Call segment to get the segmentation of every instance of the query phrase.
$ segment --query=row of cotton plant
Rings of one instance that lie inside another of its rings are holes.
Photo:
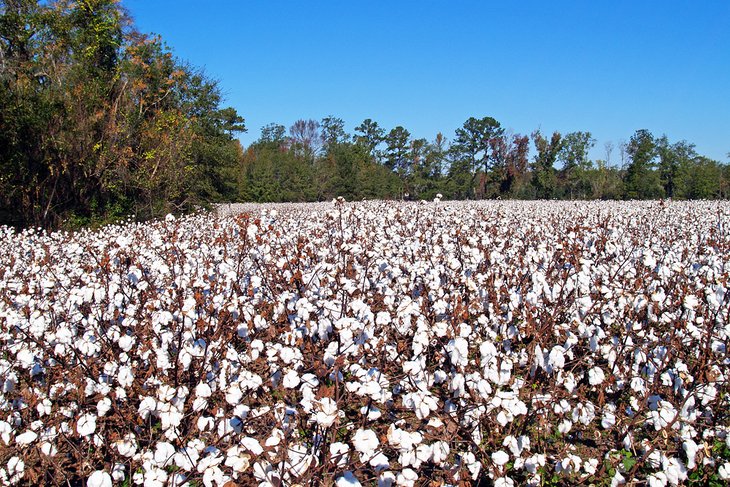
[[[638,480],[652,487],[690,483],[722,485],[730,480],[730,294],[730,203],[704,202],[515,202],[347,203],[341,200],[325,204],[246,207],[246,212],[196,215],[142,224],[129,222],[77,233],[0,230],[0,484],[175,485],[288,485],[316,483],[343,485],[461,485],[485,481],[497,485],[619,485]]]

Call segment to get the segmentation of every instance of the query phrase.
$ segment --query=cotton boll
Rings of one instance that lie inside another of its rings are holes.
[[[352,444],[355,450],[366,456],[371,456],[380,443],[374,431],[370,430],[358,429],[354,435],[352,440]]]
[[[557,345],[551,349],[549,354],[547,363],[550,370],[558,370],[563,368],[565,364],[565,349],[561,346]]]
[[[125,457],[132,457],[136,454],[137,448],[137,444],[134,435],[130,433],[131,434],[126,435],[124,439],[116,441],[113,445],[119,453],[121,455]]]
[[[102,399],[97,403],[97,414],[100,418],[104,416],[108,413],[112,406],[112,404],[111,400],[107,397],[106,397]]]
[[[27,369],[31,368],[35,362],[35,355],[29,350],[25,348],[21,348],[16,354],[16,359],[21,367]]]
[[[390,465],[388,457],[382,453],[378,453],[370,459],[368,463],[376,470],[376,472],[383,470],[388,469]]]
[[[338,410],[336,402],[330,398],[324,396],[315,406],[316,411],[314,420],[320,425],[324,427],[330,427],[338,417]]]
[[[498,451],[493,453],[492,453],[491,457],[493,462],[497,465],[500,466],[505,465],[508,461],[509,463],[509,456],[505,451],[501,450]]]
[[[240,440],[240,445],[253,454],[257,456],[263,453],[263,449],[260,444],[259,441],[254,438],[249,437],[245,437]]]
[[[13,431],[12,426],[8,422],[0,420],[0,437],[5,444],[9,446],[10,440],[10,436]]]
[[[682,447],[687,456],[687,468],[691,470],[695,468],[696,464],[695,460],[697,452],[699,449],[698,445],[691,439],[688,439],[683,442]]]
[[[413,487],[418,479],[418,474],[413,470],[409,468],[405,468],[397,475],[396,482],[397,486]]]
[[[690,295],[686,295],[683,301],[683,305],[685,309],[691,310],[695,310],[699,304],[699,301],[695,295],[688,294]]]
[[[494,482],[494,487],[514,487],[515,485],[514,481],[511,478],[507,477],[498,477]]]
[[[76,431],[79,435],[84,436],[88,436],[92,434],[96,431],[96,416],[92,414],[85,414],[80,417],[77,423]]]
[[[593,367],[588,371],[589,383],[591,385],[598,385],[602,383],[605,379],[605,375],[603,371],[600,367]]]
[[[350,448],[348,444],[340,442],[332,442],[329,447],[330,457],[331,461],[337,465],[338,467],[342,467],[346,465],[348,460],[348,453]]]
[[[126,470],[124,464],[117,463],[113,465],[111,476],[114,481],[119,482],[123,481],[126,475]]]
[[[22,447],[30,444],[34,442],[38,438],[38,434],[32,431],[27,431],[17,436],[16,436],[15,440],[16,444]]]
[[[300,384],[301,380],[298,373],[294,370],[289,370],[284,376],[282,380],[282,384],[284,388],[291,389],[296,388]]]
[[[718,474],[722,480],[730,480],[730,462],[724,462],[718,469]]]
[[[336,478],[335,483],[336,487],[361,487],[361,483],[359,481],[351,471],[346,471]]]
[[[199,431],[203,432],[210,429],[213,430],[215,423],[214,418],[202,416],[198,418],[196,425]]]
[[[112,487],[112,478],[109,473],[105,471],[97,470],[91,474],[87,480],[87,487]]]
[[[450,340],[446,346],[446,350],[453,364],[458,367],[466,367],[468,364],[468,341],[462,337],[457,337],[457,338]]]
[[[395,484],[396,480],[396,474],[391,471],[385,471],[380,473],[377,479],[377,487],[391,487]]]
[[[560,434],[565,435],[570,432],[570,431],[572,427],[572,423],[570,420],[566,419],[562,421],[561,421],[558,426],[558,430]]]

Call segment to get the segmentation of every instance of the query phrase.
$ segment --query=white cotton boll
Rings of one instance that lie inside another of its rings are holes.
[[[666,487],[669,481],[666,475],[662,472],[657,472],[647,476],[647,482],[649,487]]]
[[[617,471],[611,479],[611,487],[616,487],[620,485],[622,485],[626,483],[626,479],[625,478],[620,472]]]
[[[87,480],[87,487],[112,487],[112,479],[109,473],[102,470],[97,470],[91,474]]]
[[[114,481],[119,482],[123,481],[126,475],[126,470],[124,464],[118,463],[113,465],[111,476]]]
[[[508,435],[503,441],[502,445],[509,449],[513,456],[518,457],[521,455],[521,449],[518,441],[516,437],[512,435]]]
[[[730,462],[725,463],[719,467],[718,472],[718,474],[722,480],[730,480]]]
[[[10,436],[13,431],[12,426],[8,422],[0,420],[0,437],[7,446],[10,442]]]
[[[226,392],[225,397],[226,402],[231,405],[235,406],[241,403],[241,401],[243,398],[243,392],[239,386],[239,384],[232,384]]]
[[[119,454],[125,457],[133,457],[136,453],[137,449],[136,442],[134,435],[130,433],[122,440],[115,441],[113,445],[117,450]]]
[[[102,399],[97,403],[97,414],[100,418],[104,416],[108,413],[111,408],[112,404],[111,400],[107,397],[106,397]]]
[[[314,461],[314,456],[308,453],[308,449],[306,445],[298,444],[289,445],[287,449],[288,460],[285,467],[296,477],[301,477],[308,469]]]
[[[300,384],[301,380],[299,374],[294,370],[289,370],[284,376],[282,382],[283,387],[290,389],[296,388]]]
[[[352,440],[352,444],[355,450],[365,455],[371,455],[380,443],[375,432],[371,430],[358,429],[354,435]]]
[[[605,379],[605,375],[603,371],[600,367],[593,367],[588,371],[589,383],[591,385],[598,385],[602,383]]]
[[[608,429],[612,427],[616,424],[616,417],[613,410],[608,410],[607,408],[604,412],[601,422],[601,424],[604,429]]]
[[[330,461],[336,464],[337,466],[342,467],[346,465],[348,461],[348,453],[350,449],[349,445],[345,443],[339,442],[332,442],[329,447],[330,457]]]
[[[468,364],[468,341],[462,337],[456,337],[448,342],[446,346],[446,350],[453,364],[458,367],[466,367]]]
[[[338,410],[336,402],[330,398],[324,397],[315,404],[316,411],[315,416],[315,421],[320,425],[324,427],[329,427],[334,423],[338,416]]]
[[[433,455],[432,449],[430,445],[425,444],[421,444],[417,446],[415,453],[416,461],[413,466],[416,466],[430,461]]]
[[[157,408],[157,401],[152,397],[147,396],[143,398],[139,405],[138,409],[138,413],[142,419],[147,420],[152,413],[156,412]]]
[[[154,460],[158,467],[164,467],[172,463],[172,460],[175,454],[175,447],[171,444],[167,442],[161,442],[156,445],[156,448],[154,454]]]
[[[260,444],[259,441],[254,438],[250,437],[244,437],[239,441],[240,445],[253,454],[257,456],[263,453],[263,449]]]
[[[498,477],[494,482],[494,487],[514,487],[515,485],[514,481],[511,478],[507,477]]]
[[[444,425],[443,421],[436,417],[433,417],[428,421],[427,426],[432,428],[436,428],[437,429],[443,427]]]
[[[678,485],[687,479],[687,469],[678,459],[663,457],[662,460],[662,468],[667,477],[670,484],[674,485]]]
[[[284,438],[284,434],[282,430],[276,428],[271,431],[270,435],[265,441],[264,445],[268,447],[275,446],[280,444]]]
[[[192,407],[193,411],[198,412],[205,410],[208,405],[208,400],[204,398],[200,397],[196,397],[193,402],[193,403]]]
[[[396,482],[397,486],[409,487],[413,487],[418,479],[418,474],[414,470],[409,468],[405,468],[397,475]]]
[[[377,486],[380,487],[391,487],[395,484],[396,480],[396,474],[391,471],[386,471],[381,473],[378,477],[378,481]]]
[[[470,452],[465,452],[461,454],[461,460],[462,464],[466,466],[470,473],[473,481],[477,479],[482,466],[481,462],[477,460],[474,454]]]
[[[25,348],[21,348],[16,354],[16,359],[19,363],[21,367],[26,369],[30,368],[34,365],[35,361],[35,356],[32,352]]]
[[[133,384],[134,380],[134,374],[131,367],[127,366],[120,366],[117,372],[117,381],[122,388],[128,388]]]
[[[377,408],[373,406],[364,406],[360,408],[360,413],[364,415],[370,421],[374,421],[378,419],[382,416],[382,412]]]
[[[96,429],[96,416],[92,414],[85,414],[80,417],[77,423],[76,431],[79,435],[84,436],[88,436],[94,433]]]
[[[594,458],[590,458],[583,463],[583,469],[587,475],[594,475],[597,471],[599,463],[598,459]]]
[[[547,363],[549,368],[552,370],[558,370],[563,368],[565,364],[565,350],[562,346],[556,345],[551,350],[549,354]]]
[[[202,382],[196,386],[195,387],[195,395],[199,397],[206,398],[207,398],[213,395],[213,391],[211,389],[209,385],[204,382]]]
[[[234,446],[227,451],[227,456],[224,465],[231,468],[235,472],[241,473],[247,470],[250,466],[250,455],[241,452],[239,448]]]
[[[15,437],[16,444],[20,446],[24,446],[32,443],[38,438],[38,434],[34,432],[29,430]]]
[[[251,239],[255,238],[257,233],[259,229],[257,225],[253,224],[250,224],[247,228],[246,232],[249,239]]]
[[[448,443],[444,441],[437,441],[431,445],[432,457],[431,461],[435,464],[441,466],[447,459],[450,453],[450,449]]]
[[[202,416],[198,418],[196,425],[199,431],[203,432],[204,431],[213,429],[215,424],[214,418],[211,417]]]
[[[570,431],[572,427],[572,423],[570,420],[566,419],[561,422],[560,422],[558,426],[558,430],[562,435],[566,435]]]
[[[346,471],[336,478],[335,483],[336,487],[361,487],[361,484],[355,476],[351,471]]]
[[[8,460],[7,465],[7,470],[9,475],[11,476],[10,481],[11,484],[18,483],[19,480],[23,478],[24,475],[25,465],[24,461],[18,456],[13,456]],[[0,470],[0,474],[5,473]]]
[[[55,456],[58,452],[57,447],[54,445],[46,441],[46,442],[41,443],[40,448],[42,453],[47,456],[51,457]]]
[[[389,312],[384,311],[379,311],[376,316],[375,323],[378,325],[387,325],[392,322],[391,321],[391,317]]]
[[[691,439],[688,439],[683,442],[682,447],[685,452],[687,456],[687,469],[693,469],[697,466],[695,460],[697,452],[699,449],[698,445]]]
[[[491,457],[493,462],[497,465],[500,466],[504,465],[509,462],[509,454],[503,450],[499,450],[499,451],[492,453]]]
[[[689,295],[686,295],[683,301],[683,305],[685,309],[692,310],[696,309],[699,304],[699,302],[696,296],[691,294],[687,294]]]
[[[36,407],[39,416],[42,417],[48,415],[50,415],[52,410],[52,404],[50,400],[48,399],[42,399],[44,400],[40,401]]]
[[[378,453],[370,459],[369,463],[376,471],[376,472],[381,470],[388,469],[390,465],[388,457],[382,453]]]

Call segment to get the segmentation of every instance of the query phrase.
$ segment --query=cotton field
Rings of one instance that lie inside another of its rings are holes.
[[[308,205],[255,206],[139,224],[126,223],[74,234],[0,228],[0,480],[1,484],[170,485],[493,485],[619,485],[636,481],[651,487],[682,484],[723,485],[730,481],[730,294],[730,202],[611,202],[347,203],[340,201]]]

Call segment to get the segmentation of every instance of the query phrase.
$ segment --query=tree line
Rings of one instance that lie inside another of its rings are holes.
[[[219,84],[197,68],[175,58],[161,38],[140,33],[117,0],[0,0],[0,223],[20,226],[71,227],[114,220],[134,213],[138,218],[155,217],[170,211],[184,211],[221,201],[316,201],[341,196],[347,198],[430,199],[440,194],[449,199],[512,198],[618,199],[627,198],[727,198],[729,191],[729,166],[699,155],[692,144],[638,130],[627,143],[605,145],[605,159],[592,161],[588,154],[597,143],[590,132],[517,134],[507,131],[494,117],[468,118],[449,140],[440,133],[432,140],[414,137],[402,125],[388,130],[369,118],[349,134],[342,119],[332,116],[319,120],[298,120],[290,128],[274,123],[262,128],[260,138],[244,150],[235,135],[246,130],[244,120],[233,108],[224,107]]]
[[[441,193],[447,199],[516,198],[521,199],[654,199],[659,198],[698,199],[725,198],[730,194],[730,167],[698,154],[693,144],[684,141],[672,142],[664,135],[657,137],[647,130],[637,130],[626,143],[604,145],[605,158],[593,161],[588,155],[597,143],[590,132],[578,132],[544,134],[538,130],[528,135],[511,133],[492,117],[468,118],[449,142],[440,132],[432,141],[413,137],[405,127],[398,126],[388,131],[371,119],[366,119],[349,135],[342,119],[330,116],[320,121],[300,119],[287,130],[283,125],[271,124],[262,129],[261,137],[243,152],[239,198],[250,201],[309,201],[341,196],[350,199],[381,198],[430,199]]]

